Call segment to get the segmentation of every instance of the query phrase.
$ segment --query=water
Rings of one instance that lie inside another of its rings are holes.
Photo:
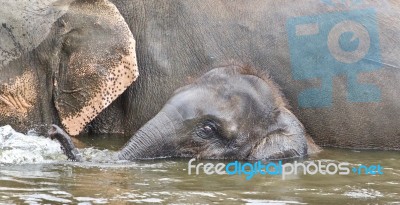
[[[10,127],[1,127],[0,132],[0,204],[105,204],[146,203],[144,204],[166,203],[185,204],[189,203],[206,204],[212,203],[227,204],[338,204],[379,203],[400,204],[400,175],[399,152],[381,151],[361,151],[334,149],[326,149],[321,153],[306,160],[322,160],[326,162],[348,162],[353,165],[362,164],[382,164],[384,175],[352,175],[346,176],[334,175],[330,176],[322,175],[292,175],[283,181],[280,176],[267,176],[257,175],[247,182],[243,176],[217,175],[188,175],[187,159],[170,159],[130,162],[109,163],[89,162],[79,163],[66,161],[57,143],[46,138],[35,136],[26,136],[13,132]],[[106,148],[115,150],[122,146],[127,139],[120,137],[99,136],[95,139],[83,137],[82,141],[91,149],[84,149],[87,159],[94,155],[100,156],[111,151],[101,151]],[[214,160],[209,162],[215,163],[222,162]]]

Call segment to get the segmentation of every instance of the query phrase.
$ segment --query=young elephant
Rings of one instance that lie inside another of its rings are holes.
[[[213,69],[191,84],[177,90],[172,97],[155,117],[145,124],[114,157],[119,160],[148,159],[162,157],[191,157],[211,159],[238,159],[245,160],[268,159],[277,159],[299,157],[315,152],[319,149],[307,135],[302,124],[289,110],[282,94],[269,77],[249,67],[228,66]],[[55,125],[49,132],[50,136],[59,140],[68,157],[73,160],[81,160],[78,153],[68,135]]]

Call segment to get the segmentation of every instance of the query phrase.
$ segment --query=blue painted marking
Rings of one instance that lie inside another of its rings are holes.
[[[312,16],[297,17],[288,19],[287,26],[292,73],[292,77],[296,80],[306,80],[319,79],[321,83],[321,87],[309,88],[299,93],[298,98],[299,106],[303,108],[314,107],[332,107],[333,77],[344,74],[347,78],[347,100],[350,102],[379,102],[381,99],[381,91],[376,85],[370,84],[362,84],[357,81],[357,77],[359,73],[376,71],[382,67],[379,40],[378,29],[376,21],[376,13],[374,9],[365,9],[342,12],[338,12]],[[350,22],[352,26],[342,26]],[[336,34],[338,40],[332,41]],[[331,43],[328,45],[329,38],[331,38]]]

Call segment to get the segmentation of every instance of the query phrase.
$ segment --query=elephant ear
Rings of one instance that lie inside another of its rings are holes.
[[[138,76],[138,72],[135,49],[135,41],[129,28],[124,19],[114,5],[106,0],[93,0],[89,1],[76,1],[71,4],[66,14],[61,17],[57,23],[59,30],[61,46],[59,68],[55,73],[54,84],[55,90],[54,97],[55,105],[62,123],[66,131],[71,135],[76,135],[80,133],[87,124],[91,121],[103,110],[109,105],[135,81]]]
[[[280,159],[298,157],[304,156],[308,154],[309,150],[309,146],[313,148],[312,152],[316,152],[318,147],[314,144],[312,140],[308,138],[303,126],[296,116],[286,108],[282,107],[276,111],[276,118],[274,123],[269,126],[268,131],[268,135],[260,140],[255,146],[249,156],[250,159]]]

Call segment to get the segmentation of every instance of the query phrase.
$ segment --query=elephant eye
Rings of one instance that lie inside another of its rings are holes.
[[[197,135],[202,138],[209,138],[214,137],[218,135],[218,126],[216,122],[209,120],[208,120],[200,124],[197,134]]]
[[[205,133],[214,133],[216,130],[215,126],[208,124],[207,124],[202,127],[204,128],[202,128]]]

